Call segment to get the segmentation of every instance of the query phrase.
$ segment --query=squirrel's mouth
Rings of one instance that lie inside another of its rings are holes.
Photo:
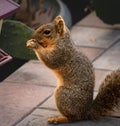
[[[27,41],[26,46],[31,49],[36,49],[40,46],[44,48],[48,47],[47,46],[47,43],[46,42],[42,42],[38,41],[35,39],[31,39]]]
[[[29,48],[33,49],[38,48],[38,46],[43,44],[43,43],[38,41],[35,39],[31,39],[27,41],[26,46]]]

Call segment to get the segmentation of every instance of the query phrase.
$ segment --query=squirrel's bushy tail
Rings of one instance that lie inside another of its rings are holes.
[[[107,75],[105,79],[101,85],[99,90],[98,94],[93,102],[91,109],[88,113],[89,113],[88,116],[89,119],[95,119],[106,116],[109,116],[109,112],[113,110],[114,107],[119,107],[120,109],[120,70],[115,70],[117,71],[113,71],[111,74]]]

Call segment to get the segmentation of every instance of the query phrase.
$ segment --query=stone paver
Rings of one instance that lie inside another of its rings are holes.
[[[58,116],[60,115],[57,111],[53,111],[44,109],[36,109],[34,112],[22,121],[15,126],[53,126],[55,125],[49,124],[47,123],[47,119],[50,117]],[[59,126],[119,126],[120,122],[120,119],[114,118],[115,119],[111,118],[105,118],[107,119],[103,119],[95,121],[81,121],[72,123],[62,124],[57,125]]]
[[[91,27],[79,26],[74,26],[71,31],[72,37],[76,45],[88,47],[106,48],[110,47],[110,46],[120,38],[120,30],[107,29],[95,28]]]
[[[34,111],[28,116],[16,125],[17,126],[49,126],[49,125],[52,126],[54,126],[49,124],[47,122],[47,120],[50,116],[51,117],[61,116],[61,114],[57,111],[56,111],[57,109],[54,102],[53,97],[50,97],[48,100],[38,107],[39,108]],[[94,121],[81,121],[73,123],[61,124],[58,125],[61,126],[80,126],[78,125],[83,126],[114,126],[112,125],[117,126],[119,126],[120,122],[120,119],[114,118],[115,119],[109,118],[105,118],[107,119],[103,119]],[[120,115],[120,111],[118,112],[117,110],[115,114],[115,111],[114,113],[110,113],[115,116],[119,116]],[[94,94],[96,97],[97,93],[97,92],[95,92]]]
[[[57,110],[55,104],[53,100],[53,97],[50,97],[48,100],[38,107],[39,108],[34,111],[28,116],[16,125],[17,126],[49,126],[49,125],[52,126],[54,126],[49,124],[47,122],[47,120],[50,116],[51,117],[61,116],[61,114],[57,111],[55,110]],[[63,124],[59,124],[59,126],[80,126],[78,125],[83,126],[114,126],[112,125],[117,126],[119,126],[120,122],[120,119],[114,118],[105,118],[107,119],[103,119],[94,121],[82,121],[71,123]],[[116,114],[115,112],[110,114],[113,114],[111,115],[118,116],[119,118],[120,112],[120,111],[116,111]],[[95,95],[97,95],[97,92],[95,92]]]
[[[36,60],[37,61],[33,60],[35,61],[31,61],[27,63],[20,68],[8,77],[5,81],[10,82],[22,83],[21,82],[24,84],[32,84],[47,86],[45,85],[50,86],[56,86],[57,80],[53,73],[44,65],[38,61]]]
[[[47,126],[50,124],[47,123],[47,119],[50,117],[52,117],[60,115],[57,111],[53,111],[45,109],[36,109],[36,110],[32,112],[32,113],[19,123],[15,126]],[[52,126],[51,124],[50,126]]]
[[[0,114],[0,126],[11,126],[16,122],[26,115],[27,114],[33,109],[43,102],[43,101],[51,95],[53,91],[53,88],[33,85],[31,84],[27,85],[25,84],[11,83],[1,82],[0,85]]]
[[[53,94],[48,100],[38,107],[38,108],[43,109],[58,110],[57,109],[54,99]]]
[[[79,47],[79,48],[81,51],[82,52],[92,61],[97,58],[97,57],[103,53],[104,49],[95,48],[83,47]]]
[[[112,70],[116,70],[116,69],[120,68],[120,41],[117,42],[117,43],[108,50],[96,60],[93,62],[95,63],[93,63],[95,68],[104,69]]]

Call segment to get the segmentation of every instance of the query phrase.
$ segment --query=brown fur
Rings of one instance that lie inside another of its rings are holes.
[[[71,38],[70,32],[69,31],[66,26],[64,21],[61,16],[57,16],[54,21],[48,24],[44,25],[43,25],[37,29],[33,35],[33,39],[32,39],[27,42],[27,46],[32,49],[33,49],[39,59],[49,68],[53,71],[58,79],[58,83],[56,88],[54,92],[55,101],[58,109],[64,117],[62,118],[51,118],[47,121],[50,123],[59,123],[68,122],[87,119],[96,118],[103,116],[107,112],[111,109],[113,108],[113,106],[117,104],[120,96],[120,72],[118,71],[114,72],[110,75],[107,76],[101,87],[98,95],[96,99],[93,101],[93,97],[94,81],[95,79],[93,67],[91,63],[87,57],[82,53],[80,51],[75,45]],[[113,98],[110,100],[111,96]]]

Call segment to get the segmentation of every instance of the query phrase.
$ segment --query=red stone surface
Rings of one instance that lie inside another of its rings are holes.
[[[103,53],[104,49],[97,48],[83,47],[79,47],[79,48],[81,51],[82,52],[92,61],[94,60]]]
[[[0,126],[12,126],[14,124],[29,113],[45,100],[48,96],[50,96],[53,91],[53,88],[44,87],[28,84],[30,85],[21,84],[22,82],[20,84],[12,83],[11,83],[4,82],[0,83]]]

